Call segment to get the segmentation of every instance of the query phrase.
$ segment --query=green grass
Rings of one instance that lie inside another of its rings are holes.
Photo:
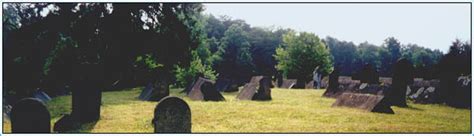
[[[470,110],[453,108],[442,105],[425,105],[409,103],[410,108],[392,107],[395,112],[394,116],[390,114],[373,113],[357,109],[347,108],[332,108],[331,106],[335,99],[321,97],[324,90],[272,89],[272,101],[240,101],[235,99],[237,93],[222,93],[227,101],[219,102],[192,101],[183,94],[179,94],[180,89],[171,89],[171,95],[183,98],[190,106],[192,114],[192,132],[204,133],[223,132],[239,133],[254,132],[260,133],[273,132],[291,133],[295,132],[318,133],[363,133],[392,132],[396,133],[415,132],[463,132],[467,133],[471,131],[470,122]],[[95,133],[150,133],[154,131],[151,122],[153,112],[157,102],[138,101],[137,97],[140,92],[140,87],[121,91],[109,92],[104,92],[102,97],[101,118],[97,123],[84,125],[78,132]],[[56,97],[48,103],[48,108],[52,116],[51,124],[57,121],[61,115],[70,112],[71,96]],[[4,131],[10,132],[10,123],[4,119]]]

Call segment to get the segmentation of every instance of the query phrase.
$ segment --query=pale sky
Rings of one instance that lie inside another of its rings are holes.
[[[335,37],[340,40],[351,41],[357,44],[366,41],[373,44],[381,45],[386,38],[392,36],[396,38],[403,44],[413,43],[418,45],[435,49],[439,49],[446,53],[452,41],[458,38],[462,40],[470,40],[470,5],[462,3],[452,4],[384,4],[331,4],[313,3],[307,4],[285,3],[259,3],[255,4],[247,3],[205,3],[206,8],[205,13],[210,13],[216,16],[225,15],[232,17],[232,19],[243,19],[252,26],[275,27],[291,28],[300,31],[312,32],[322,38],[329,36]]]

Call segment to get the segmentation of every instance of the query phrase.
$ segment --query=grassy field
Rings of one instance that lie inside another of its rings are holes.
[[[298,132],[311,133],[369,133],[392,132],[396,133],[415,132],[471,132],[471,126],[470,110],[452,108],[442,105],[424,105],[409,103],[410,108],[404,108],[392,107],[395,112],[395,115],[367,112],[362,110],[349,108],[332,108],[331,106],[335,99],[321,97],[324,90],[272,89],[272,101],[261,102],[255,101],[239,101],[235,99],[237,93],[223,93],[227,101],[219,102],[192,101],[183,94],[179,94],[179,89],[172,89],[171,95],[183,98],[190,106],[192,113],[192,132],[199,133],[217,133],[221,132],[240,133],[254,132],[259,133],[273,132],[290,133]],[[154,108],[158,102],[150,102],[140,101],[136,98],[140,92],[140,87],[121,91],[109,92],[103,92],[103,105],[101,109],[101,118],[97,123],[84,125],[78,132],[95,133],[153,133],[153,127],[151,123]],[[51,124],[57,121],[61,115],[70,112],[71,96],[64,96],[55,98],[47,104],[52,116]],[[4,118],[3,124],[5,132],[10,132],[10,122]]]

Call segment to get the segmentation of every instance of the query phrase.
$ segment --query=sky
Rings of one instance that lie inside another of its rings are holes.
[[[209,13],[216,16],[225,15],[235,19],[243,19],[252,26],[267,27],[277,27],[290,28],[300,31],[312,32],[322,38],[329,36],[336,38],[340,40],[351,41],[358,44],[366,41],[376,45],[382,45],[385,39],[389,37],[394,37],[404,44],[412,43],[417,45],[447,52],[452,41],[457,38],[463,40],[470,40],[470,5],[462,3],[439,4],[399,4],[336,4],[308,3],[310,4],[292,3],[206,3],[204,13]]]

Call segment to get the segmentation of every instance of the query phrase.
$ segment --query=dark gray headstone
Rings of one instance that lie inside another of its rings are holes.
[[[223,96],[217,91],[214,85],[214,82],[210,80],[200,77],[195,82],[191,90],[188,94],[188,97],[192,100],[196,100],[215,101],[221,101],[225,100]]]
[[[204,82],[201,86],[201,91],[203,95],[205,101],[224,101],[225,99],[219,91],[217,91],[215,85],[211,82]]]
[[[154,111],[154,117],[152,121],[152,123],[154,127],[154,132],[157,133],[191,133],[191,111],[187,103],[181,99],[176,97],[165,97],[159,102]]]
[[[258,83],[259,86],[257,92],[252,98],[252,100],[271,100],[271,78],[267,76],[263,76]]]
[[[367,94],[353,93],[343,93],[338,97],[336,101],[332,106],[335,107],[340,107],[340,106],[356,108],[363,109],[367,111],[375,112],[384,113],[394,114],[394,112],[386,102],[384,99],[384,96],[380,95]]]
[[[153,87],[154,86],[150,83],[148,84],[147,84],[140,94],[138,98],[141,100],[145,100],[145,101],[150,99],[152,93]]]
[[[237,96],[237,99],[242,100],[271,100],[271,90],[270,88],[271,80],[269,77],[265,76],[253,76],[250,81],[249,83],[245,84],[245,85]]]
[[[51,119],[50,114],[45,105],[42,101],[36,98],[26,98],[19,101],[14,105],[13,105],[11,113],[11,125],[12,133],[50,133],[51,126],[50,125],[50,121]]]
[[[249,82],[250,83],[246,83],[240,92],[237,96],[237,99],[244,100],[251,100],[253,96],[257,91],[259,85],[259,81],[264,77],[262,76],[253,76]]]
[[[340,93],[339,84],[339,73],[338,69],[335,68],[331,74],[329,75],[328,82],[328,87],[327,87],[325,92],[323,94],[324,97],[328,97],[335,98],[335,96],[339,91]]]
[[[401,59],[394,65],[393,72],[393,79],[390,93],[387,96],[390,104],[396,106],[405,107],[409,106],[406,103],[406,95],[407,89],[406,89],[408,85],[413,83],[414,82],[413,77],[414,79],[414,68],[411,62],[410,62],[406,59]]]

